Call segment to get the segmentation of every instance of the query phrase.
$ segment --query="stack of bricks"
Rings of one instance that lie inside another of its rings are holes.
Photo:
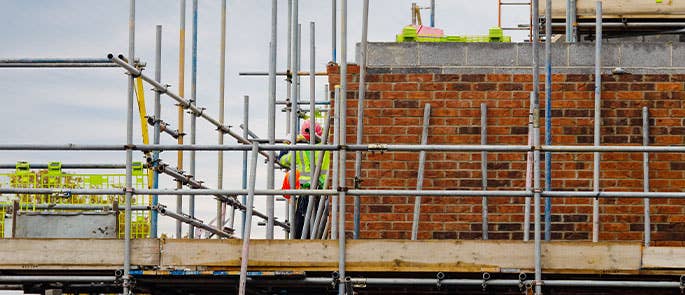
[[[428,144],[480,144],[480,104],[487,104],[487,143],[495,145],[528,145],[529,102],[533,75],[520,73],[506,74],[444,74],[431,68],[397,69],[370,67],[367,76],[363,144],[420,144],[424,104],[432,105]],[[650,145],[676,145],[684,143],[685,135],[685,75],[674,74],[602,75],[601,145],[642,145],[642,107],[648,107],[650,119]],[[592,145],[594,117],[594,76],[590,74],[553,74],[552,100],[552,145]],[[421,212],[419,239],[481,239],[481,197],[424,197]],[[414,196],[363,196],[362,200],[360,238],[395,238],[406,239],[411,236]],[[423,187],[428,190],[481,190],[481,152],[429,152],[427,157]],[[362,155],[362,189],[415,189],[418,168],[418,152],[375,152]],[[643,241],[643,199],[600,199],[600,241]],[[554,198],[552,210],[552,238],[556,240],[590,240],[592,231],[592,200],[588,198]],[[643,153],[602,153],[600,187],[602,191],[643,191]],[[552,154],[551,188],[555,191],[592,191],[593,153],[565,152]],[[685,199],[653,199],[651,203],[652,245],[682,245],[685,240]],[[503,196],[489,198],[489,239],[519,240],[523,238],[524,198]],[[526,181],[526,155],[522,152],[489,152],[488,157],[488,190],[524,190]],[[650,185],[653,191],[667,192],[682,191],[685,186],[685,156],[674,153],[652,153],[650,157]],[[359,67],[351,64],[348,69],[347,142],[354,143],[357,118]],[[339,66],[331,65],[328,69],[330,86],[340,84]],[[349,153],[347,165],[348,187],[353,185],[351,180],[354,175],[354,153]],[[352,229],[352,208],[350,204],[347,209],[348,229]],[[544,110],[544,83],[540,83],[541,101]]]

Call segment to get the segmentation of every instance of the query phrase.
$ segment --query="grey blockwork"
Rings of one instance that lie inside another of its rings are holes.
[[[81,212],[77,213],[27,212],[20,212],[16,217],[16,221],[14,237],[19,238],[117,238],[117,214],[114,212]]]
[[[527,72],[532,63],[532,52],[530,43],[369,43],[368,66],[374,68],[405,68],[440,67],[444,73],[461,72]],[[602,53],[602,64],[604,68],[623,67],[634,73],[681,73],[685,71],[685,45],[680,43],[664,42],[659,43],[651,42],[612,42],[603,44]],[[552,63],[554,72],[587,72],[594,67],[594,43],[568,43],[558,42],[552,44]],[[544,67],[544,44],[540,45],[540,65]]]
[[[655,43],[621,43],[621,66],[628,67],[667,67],[671,66],[671,56],[672,48],[671,44]]]
[[[450,43],[418,43],[418,64],[428,66],[461,66],[465,65],[466,55],[466,47],[454,46]]]

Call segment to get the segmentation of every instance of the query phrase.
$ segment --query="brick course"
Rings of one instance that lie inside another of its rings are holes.
[[[385,69],[368,73],[363,143],[419,144],[420,140],[424,104],[431,103],[432,109],[428,144],[480,144],[480,103],[488,105],[488,144],[527,145],[529,105],[532,78],[531,74],[444,74],[424,68],[419,74],[404,70],[400,73]],[[685,143],[685,108],[682,101],[685,96],[685,74],[645,74],[641,75],[603,75],[601,144],[606,145],[642,145],[642,107],[649,106],[650,124],[650,145],[677,145]],[[588,145],[593,143],[594,91],[594,76],[590,74],[553,74],[552,132],[554,145]],[[420,239],[481,239],[481,198],[468,197],[458,198],[424,197],[419,235]],[[375,197],[362,197],[361,238],[410,238],[414,197],[409,196]],[[481,189],[480,152],[444,153],[432,152],[427,155],[424,189]],[[419,153],[398,152],[364,153],[362,176],[364,189],[410,189],[415,188]],[[634,241],[643,240],[643,199],[601,199],[600,239]],[[590,238],[592,226],[592,200],[585,198],[553,199],[552,234],[553,239],[585,240]],[[603,191],[643,191],[642,153],[603,153],[601,159],[601,177],[600,186]],[[655,245],[682,245],[685,240],[685,200],[669,199],[653,199],[651,203],[652,219],[652,239]],[[552,153],[552,190],[592,191],[592,153]],[[524,188],[526,165],[524,153],[490,152],[488,156],[488,188],[495,190],[519,190]],[[489,198],[490,239],[522,239],[523,198],[510,197]],[[650,154],[650,185],[653,191],[669,192],[682,190],[685,185],[685,156],[673,153]],[[359,67],[351,64],[348,71],[348,143],[355,142]],[[335,64],[328,67],[330,85],[340,84],[339,69]],[[349,176],[347,186],[352,186],[354,154],[349,152],[347,166]],[[352,220],[352,201],[347,209],[348,221]],[[544,84],[541,84],[541,103],[544,110]]]

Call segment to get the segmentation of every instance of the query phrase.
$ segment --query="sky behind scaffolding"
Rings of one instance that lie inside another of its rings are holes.
[[[51,144],[70,143],[125,144],[127,82],[120,68],[98,69],[1,69],[0,74],[0,89],[3,105],[0,112],[5,128],[2,142]],[[59,58],[103,58],[109,53],[128,53],[128,1],[50,0],[28,1],[3,1],[0,16],[6,25],[0,26],[0,34],[5,40],[0,48],[0,58],[54,57]],[[268,0],[228,0],[226,123],[239,133],[242,121],[243,95],[250,95],[250,129],[266,138],[267,77],[239,77],[238,72],[267,71],[271,4]],[[162,82],[172,85],[171,91],[178,91],[178,45],[179,1],[138,0],[136,9],[136,56],[148,64],[148,74],[153,74],[155,25],[163,25],[162,50]],[[207,108],[211,115],[218,118],[220,15],[220,0],[199,1],[197,103]],[[489,28],[497,25],[497,0],[437,0],[436,26],[453,35],[486,35]],[[331,0],[300,0],[300,21],[302,25],[302,68],[309,70],[309,22],[316,22],[316,69],[322,72],[331,58]],[[411,22],[411,2],[428,5],[428,0],[371,0],[369,38],[371,42],[394,40],[394,35]],[[0,158],[1,163],[12,163],[22,160],[38,163],[57,161],[65,163],[124,163],[124,152],[2,152]],[[355,62],[354,46],[361,38],[361,0],[349,0],[348,16],[348,61]],[[197,152],[197,177],[211,187],[217,187],[216,152]],[[240,188],[242,153],[233,152],[225,155],[224,188]],[[283,72],[286,67],[287,1],[279,0],[278,47],[278,69]],[[512,27],[529,21],[528,8],[513,7],[504,9],[503,26]],[[192,27],[191,0],[188,0],[186,20],[186,94],[190,93],[190,45]],[[209,197],[199,196],[196,215],[207,223],[214,216],[214,201]],[[198,119],[198,144],[213,144],[217,142],[215,128]],[[162,97],[162,119],[177,128],[176,110],[171,100]],[[276,137],[286,136],[285,114],[277,108]],[[175,222],[161,216],[159,233],[174,234]],[[323,99],[326,78],[316,80],[317,99]],[[265,165],[260,165],[257,187],[265,188]],[[309,100],[309,83],[306,77],[302,84],[302,100]],[[160,202],[175,210],[175,197],[160,197]],[[163,152],[159,158],[171,163],[175,162],[175,152]],[[278,100],[285,97],[285,82],[279,77]],[[146,91],[147,111],[152,112],[153,93]],[[160,187],[174,187],[174,183],[161,176]],[[518,42],[527,37],[525,32],[514,32],[513,39]],[[263,197],[256,199],[257,210],[265,211]],[[283,202],[277,202],[277,216],[284,217]],[[263,238],[264,228],[257,226],[253,236]],[[175,140],[162,135],[162,144],[174,144]],[[136,127],[134,141],[141,142],[140,130]],[[429,12],[423,11],[424,23],[429,24]],[[276,181],[278,188],[282,175],[277,172]],[[143,161],[142,155],[136,154],[133,159]],[[276,236],[282,236],[282,231],[276,230]],[[226,144],[235,143],[227,137]]]

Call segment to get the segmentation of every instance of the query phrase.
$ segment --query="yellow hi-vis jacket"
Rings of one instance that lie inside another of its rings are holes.
[[[309,188],[311,184],[311,176],[313,172],[310,168],[311,159],[314,158],[314,166],[318,162],[319,156],[320,158],[323,152],[324,159],[323,160],[318,182],[318,188],[325,188],[327,184],[327,179],[330,163],[330,151],[296,151],[297,169],[300,173],[299,182],[303,188]],[[280,164],[286,167],[290,167],[291,159],[291,153],[289,152],[279,159]]]

